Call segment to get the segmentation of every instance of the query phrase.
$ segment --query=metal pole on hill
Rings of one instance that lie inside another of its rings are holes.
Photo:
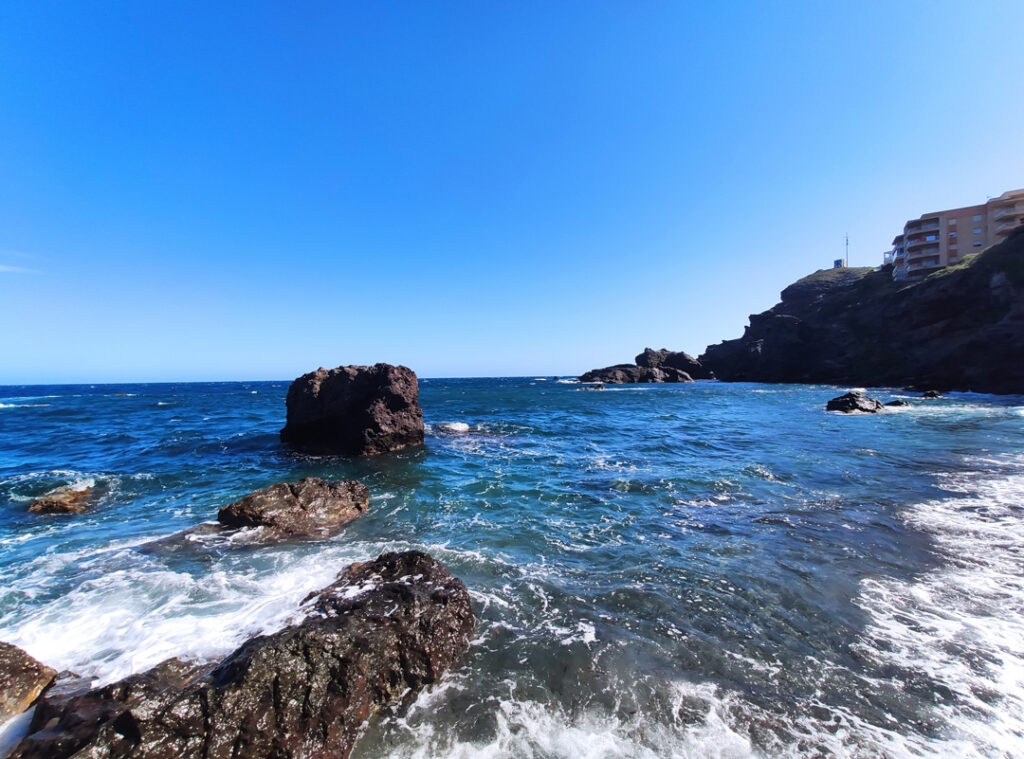
[[[844,264],[845,268],[849,267],[848,253],[849,247],[849,237],[847,232],[845,235],[845,247]]]

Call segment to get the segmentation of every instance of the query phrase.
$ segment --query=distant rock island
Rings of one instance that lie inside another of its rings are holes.
[[[646,347],[643,352],[635,357],[635,364],[620,364],[589,371],[579,377],[580,382],[599,382],[609,384],[644,383],[666,383],[691,382],[695,379],[706,379],[713,378],[713,374],[696,359],[685,352],[677,352],[664,349],[656,350]]]
[[[722,381],[848,384],[863,386],[901,386],[1007,394],[1024,392],[1024,228],[1001,243],[911,284],[893,280],[891,265],[880,268],[841,268],[818,271],[783,289],[780,303],[763,313],[751,316],[743,337],[708,347],[698,359]]]

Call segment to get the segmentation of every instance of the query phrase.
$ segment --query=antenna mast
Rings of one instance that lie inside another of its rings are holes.
[[[844,264],[848,269],[849,263],[848,255],[849,249],[849,237],[847,232],[845,235],[845,247]]]

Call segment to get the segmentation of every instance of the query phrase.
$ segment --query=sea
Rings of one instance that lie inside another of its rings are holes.
[[[823,408],[847,387],[734,383],[611,386],[601,391],[552,377],[420,380],[427,434],[423,448],[360,460],[298,455],[279,443],[288,382],[0,387],[0,637],[53,667],[108,684],[171,657],[216,661],[256,634],[271,633],[301,618],[300,602],[350,563],[405,549],[427,550],[467,584],[479,622],[465,661],[410,702],[387,710],[365,728],[353,759],[464,757],[716,757],[1024,757],[1024,397],[957,394],[931,401],[897,389],[870,391],[879,399],[905,398],[910,405],[875,414],[840,415]],[[248,491],[307,476],[360,479],[372,491],[369,512],[329,539],[261,544],[243,531],[226,535],[184,533]],[[29,514],[32,498],[63,486],[91,489],[91,510],[76,516]],[[8,745],[24,727],[24,717],[3,727]]]

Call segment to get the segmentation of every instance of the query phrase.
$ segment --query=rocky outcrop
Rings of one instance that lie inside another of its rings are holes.
[[[16,646],[0,641],[0,724],[28,709],[51,684],[57,675],[55,670],[45,666]]]
[[[119,759],[295,759],[316,756],[346,759],[364,722],[385,706],[413,699],[420,689],[434,682],[465,653],[475,622],[466,588],[431,557],[420,552],[386,553],[374,561],[349,567],[336,582],[308,599],[309,616],[300,624],[249,641],[214,668],[169,660],[146,673],[82,694],[40,701],[28,735],[15,749],[11,759],[63,759],[74,756]]]
[[[1024,233],[1023,229],[1000,244],[964,262],[912,283],[893,281],[890,268],[822,270],[784,289],[780,303],[764,313],[753,315],[743,337],[708,347],[699,360],[724,381],[786,382],[932,388],[999,393],[1024,393]]]
[[[679,370],[684,372],[694,379],[714,379],[714,374],[697,359],[683,351],[670,351],[666,349],[655,350],[650,348],[645,348],[643,352],[635,357],[635,362],[638,367],[655,368],[670,368]]]
[[[672,368],[656,368],[640,367],[628,364],[624,364],[592,370],[578,377],[580,382],[599,382],[609,384],[648,383],[666,383],[693,382],[692,378],[686,373],[680,370]]]
[[[422,411],[418,399],[418,382],[415,373],[406,367],[379,363],[372,366],[344,366],[329,370],[322,368],[302,376],[292,382],[286,397],[287,416],[286,423],[280,434],[283,441],[304,452],[320,454],[338,454],[348,456],[368,456],[420,445],[424,443],[424,428]]]
[[[285,536],[312,537],[329,535],[362,514],[369,507],[369,491],[362,483],[352,480],[330,482],[317,478],[308,477],[293,483],[277,483],[249,494],[237,501],[221,508],[217,520],[226,527],[264,527]]]
[[[853,391],[827,401],[826,410],[847,413],[876,413],[882,410],[883,404],[879,401],[869,397],[862,392],[857,391]]]
[[[32,501],[28,510],[33,513],[48,514],[79,514],[84,512],[88,507],[91,496],[91,490],[87,488],[77,489],[70,487],[62,487],[49,492]]]

